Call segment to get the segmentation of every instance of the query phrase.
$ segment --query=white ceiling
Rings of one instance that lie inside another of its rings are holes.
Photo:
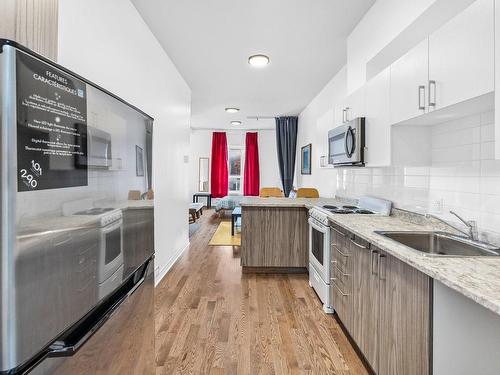
[[[192,128],[235,129],[229,121],[240,120],[244,123],[239,128],[268,128],[274,126],[274,120],[248,120],[247,116],[297,115],[304,108],[346,62],[346,37],[375,0],[131,0],[192,89]],[[246,61],[254,53],[265,53],[271,58],[271,64],[262,69],[251,68]],[[226,114],[223,109],[234,105],[242,110],[237,114]]]

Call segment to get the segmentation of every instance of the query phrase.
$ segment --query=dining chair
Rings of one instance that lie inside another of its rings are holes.
[[[317,189],[313,188],[299,188],[297,191],[297,198],[319,198],[319,193]]]

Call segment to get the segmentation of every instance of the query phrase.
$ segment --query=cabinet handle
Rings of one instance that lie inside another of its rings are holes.
[[[348,113],[348,112],[350,108],[348,107],[346,107],[345,110],[345,119],[346,121],[344,122],[349,122]]]
[[[345,257],[349,257],[349,255],[347,254],[345,254],[342,252],[340,250],[336,245],[335,247],[336,249],[339,254]]]
[[[341,291],[341,290],[335,283],[331,284],[337,289],[342,296],[345,296],[343,297],[350,295],[348,294],[347,294]]]
[[[429,107],[435,107],[436,105],[436,81],[434,80],[429,80],[428,85],[428,96],[429,100],[428,103]],[[433,93],[433,95],[430,94]]]
[[[378,256],[378,273],[379,277],[381,280],[385,280],[385,267],[383,266],[382,261],[386,256],[382,254],[379,253]],[[382,276],[382,270],[384,270],[384,276]]]
[[[376,271],[374,271],[374,258],[377,259],[377,268],[378,266],[378,256],[379,252],[375,250],[372,250],[371,253],[371,274],[376,275],[379,273]]]
[[[367,247],[358,243],[352,239],[349,239],[351,243],[352,243],[358,247],[364,249],[369,249],[369,247]]]
[[[347,117],[346,112],[346,108],[345,108],[343,109],[342,110],[342,123],[344,123],[348,120],[346,120]]]
[[[335,269],[343,276],[345,277],[349,277],[350,275],[341,271],[336,265],[334,265]]]
[[[331,227],[331,229],[332,229],[337,233],[343,237],[345,237],[345,234],[341,232],[337,229],[335,227]]]
[[[425,87],[426,86],[422,85],[418,87],[418,96],[419,110],[425,110]]]

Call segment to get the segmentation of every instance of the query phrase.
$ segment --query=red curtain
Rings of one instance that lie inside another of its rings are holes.
[[[257,133],[256,132],[252,133],[246,133],[246,151],[244,171],[244,196],[258,196],[260,187],[260,176],[259,163],[258,144]]]
[[[227,196],[228,192],[228,162],[227,141],[225,132],[213,132],[212,139],[212,146],[211,177],[211,193],[213,198],[218,198]]]

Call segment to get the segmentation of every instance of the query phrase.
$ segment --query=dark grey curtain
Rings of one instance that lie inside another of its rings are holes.
[[[293,186],[295,166],[298,117],[292,116],[275,117],[276,123],[276,130],[277,150],[279,167],[283,189],[285,195],[287,198]]]

